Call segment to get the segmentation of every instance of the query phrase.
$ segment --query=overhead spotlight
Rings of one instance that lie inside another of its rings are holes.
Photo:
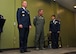
[[[75,4],[74,9],[76,9],[76,5]]]

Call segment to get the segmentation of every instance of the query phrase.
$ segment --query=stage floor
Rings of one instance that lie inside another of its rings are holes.
[[[76,52],[76,48],[72,47],[73,48],[65,48],[53,49],[47,49],[47,48],[44,50],[40,50],[38,51],[33,48],[28,49],[32,52],[30,52],[20,53],[19,50],[12,50],[4,51],[1,53],[0,54],[64,54],[70,52]]]

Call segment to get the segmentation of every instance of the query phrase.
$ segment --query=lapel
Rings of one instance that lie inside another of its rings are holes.
[[[23,11],[25,11],[25,13],[30,14],[28,10],[26,9],[24,9],[22,8]]]
[[[22,11],[26,12],[26,10],[25,10],[22,8],[21,7]]]
[[[53,22],[53,20],[51,22],[53,25],[55,25],[55,22]],[[56,21],[56,20],[55,20]]]

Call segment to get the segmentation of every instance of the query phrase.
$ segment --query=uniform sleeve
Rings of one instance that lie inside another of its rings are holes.
[[[21,12],[19,8],[18,7],[17,14],[17,20],[18,24],[21,24]]]
[[[36,26],[36,20],[37,20],[35,16],[33,22],[34,26]]]
[[[25,10],[28,12],[29,20],[29,26],[31,26],[31,23],[30,14],[29,10]]]
[[[29,15],[29,25],[31,26],[30,14]]]

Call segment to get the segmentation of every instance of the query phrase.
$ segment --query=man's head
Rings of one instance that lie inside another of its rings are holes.
[[[53,20],[57,17],[54,15],[51,16],[52,20]]]
[[[38,13],[41,17],[43,14],[43,9],[39,9],[38,12]]]
[[[22,1],[22,7],[28,8],[27,7],[27,1],[23,0],[25,1]]]

